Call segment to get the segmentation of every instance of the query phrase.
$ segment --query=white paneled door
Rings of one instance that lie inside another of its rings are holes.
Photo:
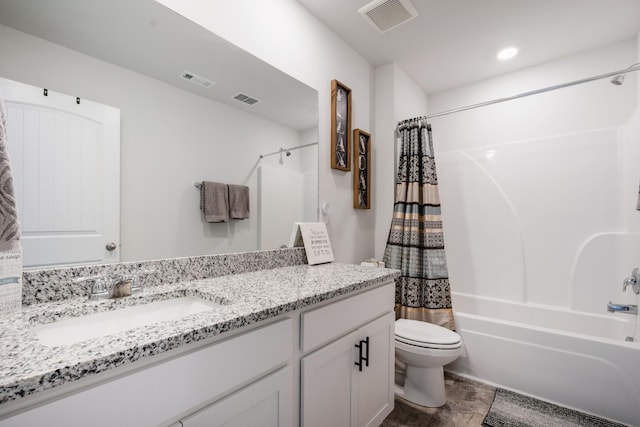
[[[58,265],[119,262],[120,110],[115,108],[9,80],[0,78],[0,98],[4,101],[7,118],[7,137],[18,207],[25,268]]]

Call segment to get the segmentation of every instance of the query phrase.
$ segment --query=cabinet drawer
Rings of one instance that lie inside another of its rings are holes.
[[[41,426],[48,425],[72,427],[84,427],[90,425],[94,427],[129,426],[152,426],[164,423],[206,402],[224,395],[230,390],[290,361],[293,345],[291,319],[286,319],[229,339],[127,375],[52,402],[37,407],[0,422],[0,427],[11,426]]]
[[[345,333],[355,329],[371,320],[376,318],[393,309],[395,298],[395,288],[392,281],[383,286],[302,314],[301,319],[301,351],[307,352]]]

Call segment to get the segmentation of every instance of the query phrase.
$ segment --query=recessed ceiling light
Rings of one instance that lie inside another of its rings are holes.
[[[518,51],[519,50],[515,47],[507,47],[498,52],[497,57],[500,60],[507,60],[512,58],[517,55]]]

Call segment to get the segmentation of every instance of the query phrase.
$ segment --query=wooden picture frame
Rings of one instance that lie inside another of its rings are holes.
[[[350,150],[351,144],[351,91],[348,87],[336,80],[332,80],[331,85],[331,168],[346,171],[351,171],[351,166],[350,162],[351,156]]]
[[[371,209],[371,135],[368,133],[359,129],[355,129],[353,133],[353,178],[353,207],[356,209]]]

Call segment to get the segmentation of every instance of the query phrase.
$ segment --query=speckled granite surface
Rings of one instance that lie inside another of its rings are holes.
[[[0,319],[0,405],[36,393],[73,381],[217,335],[351,292],[380,284],[400,274],[395,270],[332,263],[318,266],[295,265],[228,275],[217,274],[220,270],[213,272],[218,277],[198,278],[177,270],[170,273],[170,278],[146,287],[142,294],[118,300],[89,301],[83,293],[78,298],[50,284],[45,285],[53,294],[52,302],[37,304],[35,299],[25,306],[17,317]],[[47,347],[39,342],[32,329],[36,325],[70,317],[185,295],[217,302],[220,306],[210,311],[185,317],[177,321],[166,321],[101,338],[92,339],[65,346]],[[256,259],[261,253],[252,253]]]
[[[152,271],[141,276],[146,287],[227,275],[295,265],[306,264],[307,260],[304,248],[291,248],[287,249],[270,250],[157,260],[62,268],[25,271],[23,275],[23,305],[27,305],[61,300],[78,297],[88,297],[92,283],[86,282],[76,283],[74,279],[102,274],[112,276],[136,270],[145,270]]]

